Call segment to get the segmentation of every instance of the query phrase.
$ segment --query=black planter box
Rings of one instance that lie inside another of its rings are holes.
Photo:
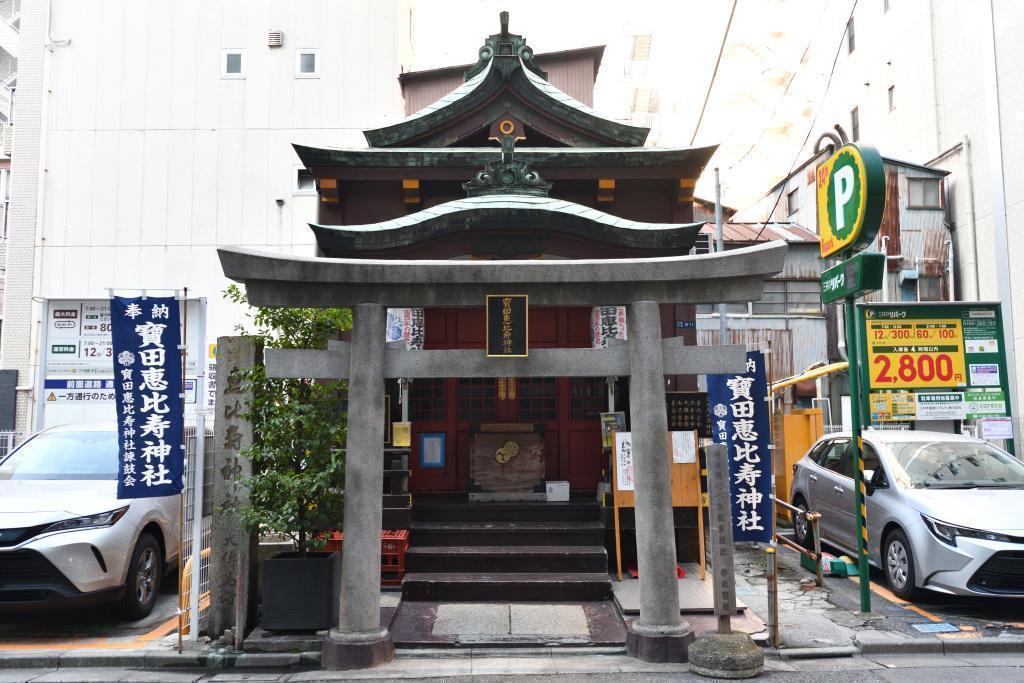
[[[339,553],[312,552],[303,558],[296,552],[284,552],[264,561],[263,566],[261,625],[265,631],[311,631],[328,629],[338,624],[341,557]]]

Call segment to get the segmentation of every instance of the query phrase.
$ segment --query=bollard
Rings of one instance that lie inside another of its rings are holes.
[[[769,643],[771,647],[778,648],[779,644],[778,588],[777,555],[775,546],[766,548],[767,564],[768,614],[768,623]]]
[[[823,578],[821,542],[819,528],[820,513],[807,513],[807,518],[811,524],[811,528],[815,555],[816,555],[816,579],[818,588],[823,587],[824,583]]]

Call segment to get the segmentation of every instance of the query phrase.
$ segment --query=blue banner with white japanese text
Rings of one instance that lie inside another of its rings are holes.
[[[179,305],[174,297],[113,297],[110,307],[114,361],[114,389],[119,435],[119,475],[117,497],[121,499],[177,495],[183,488],[184,463],[181,338]]]
[[[772,454],[770,450],[770,424],[764,352],[747,352],[747,364],[745,373],[707,376],[709,406],[712,412],[712,435],[714,443],[727,445],[729,460],[731,509],[734,541],[770,542],[773,529],[772,510]]]

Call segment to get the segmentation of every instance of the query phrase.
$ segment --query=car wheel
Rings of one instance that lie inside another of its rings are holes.
[[[897,529],[890,532],[886,537],[883,554],[883,567],[888,584],[893,593],[904,600],[910,600],[916,597],[919,592],[915,586],[915,565],[912,549],[909,541],[903,531]]]
[[[163,570],[163,560],[159,545],[155,538],[148,534],[141,534],[132,555],[125,586],[125,593],[122,605],[125,615],[133,619],[140,619],[146,616],[152,611],[159,593]]]
[[[813,549],[813,539],[810,524],[802,514],[792,513],[794,534],[797,543],[807,549]],[[804,514],[809,510],[806,502],[802,496],[797,496],[792,504]]]

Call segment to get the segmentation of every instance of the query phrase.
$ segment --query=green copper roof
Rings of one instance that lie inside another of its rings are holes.
[[[515,156],[535,166],[548,168],[584,166],[603,167],[689,167],[696,170],[695,178],[714,153],[718,146],[688,148],[620,147],[518,147]],[[479,167],[495,157],[498,147],[460,147],[435,149],[414,147],[372,148],[325,148],[293,145],[301,161],[307,168],[353,167]]]
[[[478,62],[466,72],[466,82],[447,95],[393,125],[364,131],[364,136],[371,147],[421,146],[430,147],[445,147],[456,141],[447,129],[458,121],[482,111],[481,126],[486,126],[501,116],[514,116],[530,127],[533,120],[543,119],[554,120],[563,126],[563,135],[571,139],[559,140],[573,146],[642,146],[649,132],[648,128],[631,126],[601,117],[592,109],[547,82],[546,73],[533,62],[533,53],[521,35],[508,33],[507,13],[502,13],[501,33],[490,35],[480,50]]]
[[[570,235],[624,248],[670,250],[680,253],[688,251],[696,238],[703,223],[677,224],[645,223],[613,216],[596,209],[555,198],[504,194],[500,195],[484,195],[455,200],[392,220],[372,224],[331,226],[311,224],[319,246],[327,255],[405,247],[446,236],[471,235],[485,231],[536,231],[540,233]]]

